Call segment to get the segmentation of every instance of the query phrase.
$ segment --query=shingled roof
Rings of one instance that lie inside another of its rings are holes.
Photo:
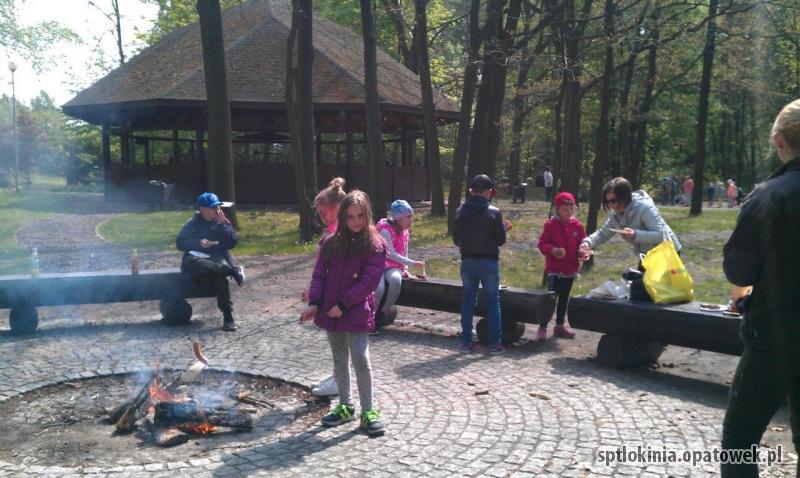
[[[195,23],[171,33],[80,93],[62,107],[66,114],[92,122],[120,126],[125,124],[126,116],[138,108],[164,113],[165,108],[203,108],[206,99],[199,23]],[[223,23],[229,92],[232,109],[263,110],[283,110],[285,99],[286,45],[291,23],[291,6],[289,0],[250,0],[223,12]],[[313,91],[316,110],[363,110],[365,90],[363,59],[363,41],[361,36],[316,14],[312,25],[315,54],[313,69]],[[417,76],[385,52],[378,50],[378,91],[382,111],[421,115],[421,93]],[[440,93],[435,100],[440,121],[457,120],[458,107]]]

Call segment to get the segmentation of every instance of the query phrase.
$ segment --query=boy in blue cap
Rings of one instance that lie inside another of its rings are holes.
[[[227,278],[232,277],[241,288],[245,280],[244,266],[234,266],[229,250],[236,246],[238,239],[230,221],[222,211],[222,207],[230,207],[233,203],[223,203],[214,193],[206,192],[197,197],[198,212],[183,226],[176,240],[176,248],[184,252],[181,265],[182,272],[194,275],[198,280],[211,282],[217,297],[217,304],[223,315],[223,331],[233,331],[237,329],[232,313],[232,303]]]

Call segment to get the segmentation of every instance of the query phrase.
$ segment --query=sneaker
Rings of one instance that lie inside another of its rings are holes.
[[[471,353],[476,350],[477,346],[475,342],[473,342],[469,344],[463,344],[462,347],[462,352],[465,353]]]
[[[545,327],[540,327],[537,332],[537,340],[541,342],[545,342],[547,338],[547,328]]]
[[[321,381],[317,386],[312,389],[311,393],[316,396],[323,396],[338,395],[339,393],[337,384],[334,375],[330,375]]]
[[[234,320],[232,316],[226,316],[224,318],[222,330],[225,331],[233,331],[237,330],[238,327],[236,325]]]
[[[570,330],[566,325],[556,325],[554,328],[554,335],[561,338],[575,338],[575,333]]]
[[[243,266],[238,266],[232,269],[231,276],[235,281],[239,287],[243,286],[245,282],[245,270]]]
[[[488,352],[492,355],[497,355],[505,353],[506,349],[501,343],[499,343],[492,346],[488,349]]]
[[[327,427],[334,427],[353,420],[355,419],[354,412],[355,414],[355,408],[351,405],[342,404],[340,403],[331,409],[329,414],[322,418],[321,423]]]
[[[380,420],[380,413],[376,410],[370,410],[366,411],[363,411],[361,415],[360,426],[369,436],[376,436],[383,435],[385,431],[385,427]]]

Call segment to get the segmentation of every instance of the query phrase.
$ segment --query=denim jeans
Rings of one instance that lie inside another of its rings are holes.
[[[483,287],[489,327],[489,345],[496,345],[500,343],[501,313],[499,298],[499,261],[488,259],[463,258],[460,269],[463,287],[463,293],[461,309],[461,324],[464,344],[469,346],[473,341],[473,317],[477,299],[479,284]]]

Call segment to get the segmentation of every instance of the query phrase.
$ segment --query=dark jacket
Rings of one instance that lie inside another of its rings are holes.
[[[462,259],[467,258],[489,259],[497,261],[499,257],[499,249],[506,241],[506,232],[502,220],[502,214],[499,209],[489,204],[489,200],[479,195],[471,195],[457,211],[453,231],[453,241],[460,249]]]
[[[800,158],[796,158],[782,166],[752,191],[742,205],[734,231],[724,247],[724,272],[729,281],[740,286],[753,285],[753,292],[745,310],[741,333],[743,341],[754,348],[769,348],[775,350],[800,350],[800,252]]]
[[[210,255],[212,260],[219,262],[226,261],[229,265],[234,266],[229,250],[235,247],[238,241],[236,233],[231,225],[221,225],[214,221],[206,221],[198,211],[183,227],[176,238],[176,246],[178,250],[185,252],[184,257],[192,250],[205,253]],[[206,239],[210,241],[219,241],[219,244],[205,249],[200,246],[200,239]]]
[[[374,331],[375,325],[374,321],[376,309],[375,292],[383,275],[386,252],[386,246],[381,240],[376,251],[358,256],[341,257],[334,253],[327,255],[320,250],[313,272],[309,293],[309,304],[319,306],[314,323],[325,330],[357,333]],[[341,318],[332,318],[327,315],[328,311],[338,304],[343,313]],[[330,238],[324,240],[321,249]]]

